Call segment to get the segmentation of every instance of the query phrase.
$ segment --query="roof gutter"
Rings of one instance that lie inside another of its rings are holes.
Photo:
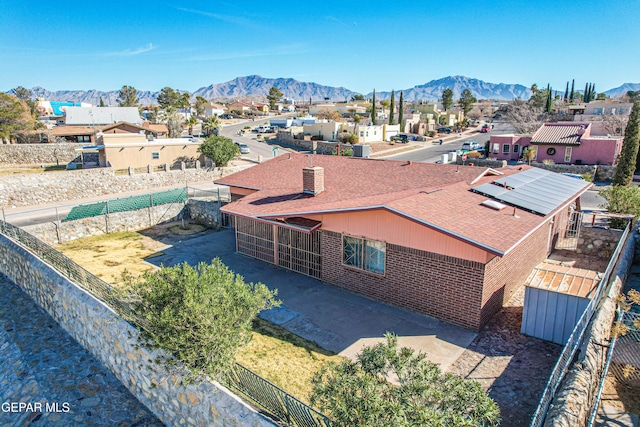
[[[273,217],[283,217],[292,216],[311,215],[327,213],[333,213],[359,211],[384,209],[441,232],[445,234],[499,256],[503,256],[505,252],[473,240],[439,226],[425,221],[384,205],[339,209],[325,210],[302,212],[283,213],[264,215],[260,217],[247,216],[222,208],[221,211],[227,213],[254,219],[258,220]]]

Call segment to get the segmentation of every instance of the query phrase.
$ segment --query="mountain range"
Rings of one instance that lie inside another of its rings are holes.
[[[285,97],[299,101],[321,101],[325,100],[340,101],[347,100],[358,93],[346,88],[327,86],[311,82],[303,82],[290,78],[266,78],[256,75],[237,78],[227,82],[209,85],[191,93],[192,97],[201,96],[209,100],[224,100],[240,98],[251,98],[264,99],[271,87],[276,86]],[[444,89],[449,88],[453,90],[453,99],[458,99],[464,89],[469,89],[477,99],[512,100],[517,98],[528,99],[532,93],[529,88],[520,84],[490,83],[478,79],[461,76],[447,76],[412,88],[395,90],[397,100],[401,91],[406,101],[435,101],[440,98]],[[40,87],[32,88],[34,97],[52,101],[62,101],[81,102],[99,105],[101,98],[106,105],[117,105],[117,101],[119,90],[108,91],[86,90],[69,90],[49,91]],[[640,84],[626,83],[621,86],[604,92],[609,96],[614,97],[622,95],[630,90],[640,90]],[[141,105],[157,104],[157,97],[160,92],[138,91],[138,95]],[[383,91],[375,93],[378,100],[390,98],[392,92]],[[372,98],[372,93],[362,94],[367,98]]]

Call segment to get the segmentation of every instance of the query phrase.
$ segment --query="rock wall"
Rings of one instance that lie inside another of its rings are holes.
[[[200,199],[189,199],[186,206],[190,218],[197,223],[209,226],[217,226],[222,225],[222,216],[220,210],[222,204],[214,200]]]
[[[609,343],[611,335],[611,328],[616,314],[617,298],[628,275],[633,259],[635,246],[638,242],[637,235],[637,230],[634,226],[621,255],[621,259],[612,277],[609,291],[587,327],[583,344],[579,350],[577,358],[567,373],[552,402],[544,423],[544,427],[582,427],[587,425],[591,410],[594,405],[600,381],[602,377]]]
[[[90,236],[123,231],[135,231],[151,227],[157,224],[183,219],[186,211],[184,203],[173,203],[137,210],[121,212],[69,221],[51,222],[22,227],[26,231],[49,244],[56,244]]]
[[[61,143],[63,144],[0,144],[0,165],[14,165],[37,164],[56,164],[57,160],[62,165],[74,160],[80,155],[74,150],[88,144]]]
[[[68,333],[96,357],[146,406],[162,421],[167,425],[202,426],[234,426],[271,427],[275,424],[248,406],[228,390],[216,382],[207,382],[182,386],[180,377],[170,374],[154,362],[160,352],[150,350],[140,344],[138,330],[116,314],[108,307],[80,288],[19,245],[0,234],[0,269],[8,278],[19,286],[53,317]]]
[[[276,142],[281,145],[293,148],[297,150],[314,152],[318,154],[331,154],[336,151],[337,142],[303,140],[299,139],[295,139],[292,135],[285,132],[278,132]]]
[[[616,170],[616,166],[590,165],[582,165],[548,164],[533,162],[530,165],[537,167],[559,173],[589,174],[590,176],[595,177],[595,181],[599,181],[599,182],[612,180]]]
[[[623,233],[622,230],[607,229],[596,227],[581,227],[576,252],[580,254],[584,254],[596,256],[602,259],[608,260],[614,251]]]
[[[102,168],[34,174],[26,174],[0,177],[0,208],[37,205],[74,200],[90,197],[111,195],[118,193],[155,188],[216,179],[251,166],[191,169],[129,175],[116,175],[111,168]]]

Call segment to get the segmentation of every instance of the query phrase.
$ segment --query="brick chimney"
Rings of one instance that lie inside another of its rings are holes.
[[[307,167],[303,168],[303,193],[307,194],[316,195],[324,191],[324,168],[317,166],[313,167]]]

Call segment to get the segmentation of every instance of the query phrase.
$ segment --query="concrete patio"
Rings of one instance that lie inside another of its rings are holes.
[[[163,254],[149,259],[154,265],[174,265],[185,261],[192,265],[218,257],[235,272],[241,275],[249,282],[261,282],[273,289],[278,289],[278,297],[282,302],[282,307],[262,313],[262,317],[302,337],[315,342],[326,349],[353,359],[363,346],[382,341],[384,333],[391,332],[399,336],[400,345],[413,348],[427,355],[429,361],[439,364],[445,372],[456,361],[476,336],[474,332],[425,316],[375,301],[323,283],[318,280],[248,257],[235,253],[235,242],[233,230],[224,230],[219,232],[207,232],[172,242],[170,246],[162,250]]]

